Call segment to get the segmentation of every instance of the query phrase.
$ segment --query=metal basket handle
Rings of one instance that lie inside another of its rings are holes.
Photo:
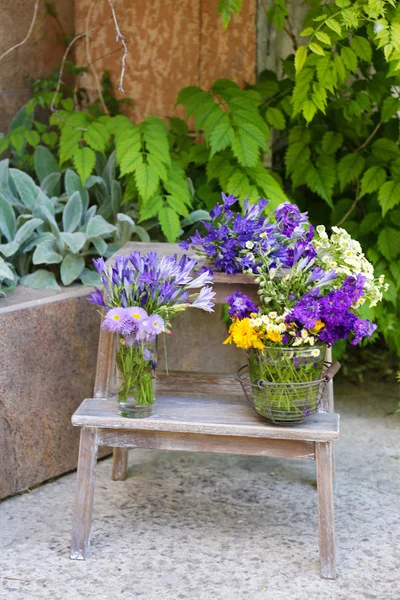
[[[337,373],[341,367],[341,366],[340,362],[336,361],[329,366],[324,373],[324,380],[328,382],[332,380],[333,378]]]

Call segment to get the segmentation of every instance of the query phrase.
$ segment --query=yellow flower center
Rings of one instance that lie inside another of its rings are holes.
[[[112,315],[114,316],[112,317],[114,321],[119,321],[121,317],[120,316],[119,314],[114,314],[116,315]]]
[[[133,319],[138,320],[142,319],[141,318],[140,314],[136,313],[133,313],[132,315]]]

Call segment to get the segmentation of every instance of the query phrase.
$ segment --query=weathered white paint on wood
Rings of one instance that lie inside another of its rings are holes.
[[[143,448],[164,450],[191,451],[209,453],[229,454],[304,459],[315,460],[315,443],[301,440],[269,439],[249,437],[222,436],[187,433],[183,434],[172,432],[150,431],[134,431],[123,429],[100,429],[98,431],[99,445],[109,446],[121,450],[125,448]]]
[[[290,439],[312,441],[336,441],[339,436],[339,415],[321,412],[314,415],[302,423],[289,426],[272,426],[258,416],[244,398],[199,398],[190,398],[162,396],[156,398],[153,416],[143,419],[128,419],[118,415],[116,401],[92,398],[84,401],[72,417],[72,424],[77,426],[150,431],[165,431],[181,433],[195,433],[213,435],[224,435],[280,439]]]
[[[316,443],[316,460],[318,503],[319,537],[321,576],[328,579],[336,579],[335,541],[334,520],[333,468],[333,452],[332,443]]]
[[[73,517],[73,526],[71,550],[71,559],[80,560],[84,560],[89,548],[90,540],[90,534],[95,483],[95,475],[98,445],[97,440],[97,430],[93,428],[87,428],[83,427],[81,431],[79,456]]]
[[[106,444],[114,448],[113,455],[112,478],[115,481],[125,481],[127,473],[128,457],[128,449],[124,446],[119,447],[121,444]],[[99,443],[99,445],[107,445],[103,442]]]

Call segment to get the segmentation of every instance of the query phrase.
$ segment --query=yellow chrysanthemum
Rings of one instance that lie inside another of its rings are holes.
[[[267,339],[268,339],[274,342],[280,342],[282,339],[282,337],[280,333],[276,331],[268,331],[267,335]]]
[[[229,337],[222,343],[227,344],[231,344],[233,341],[238,348],[247,349],[253,348],[262,349],[264,348],[264,346],[259,337],[259,336],[250,325],[250,319],[246,318],[245,319],[234,321],[229,329]]]

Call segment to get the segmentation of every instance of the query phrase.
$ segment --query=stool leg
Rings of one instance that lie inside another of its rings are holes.
[[[81,430],[79,456],[73,519],[73,526],[71,552],[71,559],[80,560],[84,560],[89,548],[95,481],[95,472],[96,468],[98,447],[97,440],[97,432],[96,428],[83,428]]]
[[[334,530],[334,511],[333,488],[333,444],[328,442],[316,443],[316,462],[318,502],[319,540],[320,555],[321,577],[328,579],[336,579],[335,541]]]
[[[128,449],[126,448],[114,447],[113,452],[112,478],[115,481],[125,481],[127,473],[128,455]]]

